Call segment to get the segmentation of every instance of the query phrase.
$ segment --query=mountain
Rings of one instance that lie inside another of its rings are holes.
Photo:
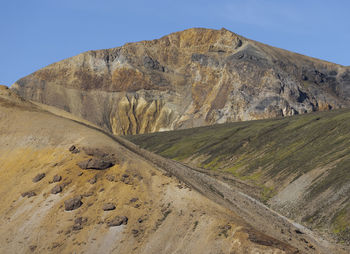
[[[156,40],[128,43],[121,47],[103,50],[89,51],[53,64],[37,71],[19,80],[11,88],[24,98],[57,107],[89,121],[115,134],[134,134],[187,128],[228,122],[261,119],[349,107],[350,83],[350,68],[293,53],[244,38],[225,29],[217,30],[194,28],[168,35]]]
[[[60,110],[43,105],[29,102],[18,96],[5,87],[0,87],[0,236],[0,253],[227,253],[232,250],[236,253],[301,253],[297,250],[312,244],[303,242],[294,235],[289,242],[281,242],[253,228],[234,212],[213,201],[190,186],[156,167],[151,162],[127,149],[112,136],[105,133],[95,126]],[[321,253],[316,244],[306,253]],[[308,239],[305,233],[304,238]]]
[[[267,204],[270,208],[319,233],[350,246],[350,109],[345,109],[316,113],[274,119],[250,121],[235,123],[230,123],[190,129],[139,135],[127,136],[128,139],[141,147],[159,154],[164,157],[177,160],[204,171],[209,174],[221,179],[232,186]]]

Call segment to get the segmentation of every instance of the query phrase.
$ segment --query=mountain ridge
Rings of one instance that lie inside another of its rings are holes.
[[[10,87],[20,95],[27,99],[58,107],[90,121],[115,134],[133,134],[187,128],[226,122],[241,121],[299,114],[321,110],[349,107],[350,83],[350,69],[343,66],[323,61],[269,46],[250,40],[224,29],[218,30],[196,28],[169,34],[158,39],[131,43],[115,48],[86,52],[50,65],[19,80]]]

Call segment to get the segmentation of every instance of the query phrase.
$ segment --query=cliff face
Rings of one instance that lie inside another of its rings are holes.
[[[86,52],[71,58],[55,63],[17,81],[12,87],[20,95],[31,100],[58,107],[90,121],[116,134],[133,134],[193,127],[218,123],[285,116],[349,106],[350,84],[350,68],[303,56],[246,39],[227,30],[190,29],[168,35],[156,40],[130,43],[118,48]]]

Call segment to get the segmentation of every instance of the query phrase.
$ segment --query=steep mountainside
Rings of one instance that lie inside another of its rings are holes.
[[[0,253],[170,253],[269,253],[273,254],[297,253],[296,248],[267,236],[253,229],[233,212],[211,201],[175,178],[163,173],[141,157],[124,148],[111,137],[71,116],[72,120],[47,112],[48,108],[30,103],[17,96],[4,86],[0,89]],[[310,248],[310,253],[321,253]],[[98,168],[85,170],[80,167]]]
[[[90,121],[115,134],[134,134],[201,126],[218,123],[286,116],[308,112],[346,107],[350,106],[350,69],[345,67],[293,53],[249,40],[224,29],[219,30],[201,29],[197,28],[171,34],[156,40],[130,43],[118,48],[86,52],[71,58],[55,63],[17,81],[12,87],[17,93],[27,99],[58,107]]]
[[[350,245],[350,109],[314,113],[277,119],[241,122],[167,132],[130,136],[126,137],[131,141],[140,146],[163,156],[187,163],[194,167],[210,170],[207,174],[212,174],[239,188],[262,201],[278,212],[323,234],[330,236],[342,243]]]

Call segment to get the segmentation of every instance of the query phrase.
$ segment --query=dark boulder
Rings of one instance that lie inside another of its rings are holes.
[[[44,178],[46,176],[45,173],[40,173],[36,175],[32,180],[34,183],[38,182]]]
[[[83,198],[80,196],[76,196],[78,197],[71,198],[67,200],[64,203],[66,212],[67,211],[69,211],[74,210],[78,208],[83,204],[81,200]]]
[[[128,221],[128,218],[125,216],[117,216],[111,220],[107,222],[107,226],[110,227],[115,226],[126,225]]]
[[[115,209],[117,207],[112,203],[105,203],[102,208],[104,211],[110,211]]]
[[[56,175],[54,176],[52,181],[55,182],[60,182],[62,178],[60,175]]]
[[[51,192],[52,194],[56,194],[62,192],[63,189],[61,185],[56,185],[56,186],[52,188]]]
[[[69,149],[70,152],[74,151],[76,149],[75,145],[72,145]]]
[[[82,161],[77,164],[81,169],[92,169],[101,170],[109,168],[113,166],[114,164],[112,161],[103,159],[91,158],[90,159]]]
[[[23,193],[20,195],[23,197],[31,198],[30,197],[36,196],[36,193],[33,191],[28,191]]]
[[[70,152],[74,154],[78,153],[81,151],[74,145],[72,145],[69,149]]]

